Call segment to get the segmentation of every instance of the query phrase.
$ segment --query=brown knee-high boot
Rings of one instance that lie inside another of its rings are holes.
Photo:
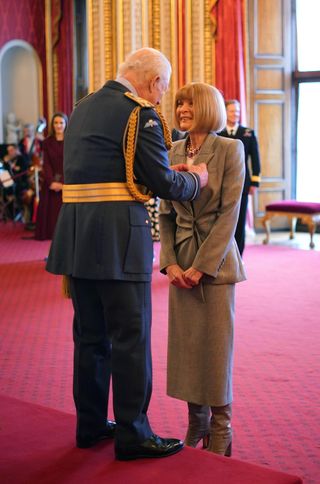
[[[188,423],[189,421],[187,432],[185,439],[185,444],[192,447],[196,447],[200,440],[203,439],[203,448],[206,448],[208,444],[208,440],[210,429],[210,406],[203,406],[191,403],[188,402]]]
[[[231,426],[232,406],[231,404],[219,407],[211,407],[212,412],[212,416],[210,426],[210,433],[209,444],[207,450],[218,454],[223,455],[230,457],[232,450],[232,430]]]

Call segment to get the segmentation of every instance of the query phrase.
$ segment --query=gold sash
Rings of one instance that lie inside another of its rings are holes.
[[[82,184],[67,184],[63,185],[62,194],[63,203],[101,202],[110,201],[137,201],[133,195],[130,192],[126,182],[106,182],[104,183]]]

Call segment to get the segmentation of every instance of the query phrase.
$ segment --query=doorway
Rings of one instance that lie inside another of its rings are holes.
[[[8,114],[12,112],[15,116],[17,124],[21,124],[32,123],[36,126],[39,117],[43,115],[42,90],[42,69],[40,61],[36,52],[31,45],[24,41],[18,40],[12,40],[3,46],[0,52],[0,142],[5,143],[7,134],[6,127]]]

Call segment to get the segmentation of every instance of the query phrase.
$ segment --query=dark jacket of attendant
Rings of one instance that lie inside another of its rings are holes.
[[[258,147],[257,139],[253,130],[249,128],[239,125],[237,130],[235,134],[231,136],[228,132],[226,128],[219,133],[218,134],[224,137],[231,138],[239,139],[243,142],[245,151],[245,167],[246,171],[245,176],[245,181],[243,191],[244,194],[248,194],[250,186],[254,186],[258,187],[260,182],[260,173],[261,169],[259,152]],[[250,166],[249,163],[249,157],[250,159]]]
[[[104,280],[150,281],[153,263],[153,254],[150,221],[147,211],[142,203],[131,202],[64,203],[61,208],[47,264],[47,270],[52,273],[69,275],[80,278]],[[76,184],[126,181],[125,164],[123,149],[123,138],[128,118],[138,103],[124,95],[128,88],[115,81],[108,81],[100,90],[88,96],[78,104],[71,117],[66,131],[64,143],[64,184]],[[164,142],[162,124],[155,110],[151,108],[141,108],[134,167],[136,182],[144,185],[156,195],[164,199],[189,200],[198,195],[199,189],[195,176],[188,173],[178,173],[170,170],[167,152]]]

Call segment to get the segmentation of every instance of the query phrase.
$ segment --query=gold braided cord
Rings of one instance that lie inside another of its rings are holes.
[[[156,111],[161,121],[164,133],[164,137],[165,143],[167,150],[170,150],[172,147],[173,146],[171,134],[169,127],[166,120],[159,107],[157,105],[156,110]]]
[[[141,106],[137,106],[131,113],[128,121],[124,137],[124,150],[126,173],[127,185],[130,192],[134,199],[140,202],[144,203],[148,201],[152,198],[152,193],[144,194],[140,192],[137,188],[137,186],[134,182],[134,161],[138,131],[137,127],[139,122]]]
[[[127,185],[130,193],[134,198],[136,200],[144,203],[150,200],[153,196],[152,192],[148,192],[148,194],[144,194],[137,188],[138,186],[134,180],[134,163],[140,115],[141,108],[146,107],[152,107],[157,113],[163,128],[165,145],[168,150],[172,148],[172,141],[170,129],[165,119],[157,105],[156,109],[152,104],[145,100],[132,95],[132,93],[125,93],[126,96],[129,97],[139,104],[139,106],[135,107],[131,113],[127,124],[123,140],[123,146],[125,161]]]

